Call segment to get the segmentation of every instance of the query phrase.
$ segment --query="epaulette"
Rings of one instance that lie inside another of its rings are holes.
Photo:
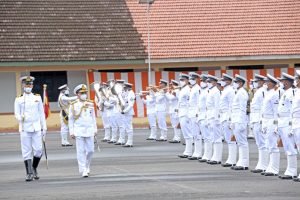
[[[92,100],[86,100],[89,101],[87,102],[94,103],[94,101]]]
[[[34,93],[35,96],[40,96],[40,94]]]
[[[71,104],[71,105],[76,103],[78,100],[77,98],[76,100],[75,100],[69,103]]]

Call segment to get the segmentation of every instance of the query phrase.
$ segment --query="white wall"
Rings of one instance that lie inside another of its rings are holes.
[[[0,113],[5,113],[10,112],[8,113],[14,112],[14,103],[16,96],[16,76],[14,72],[1,72],[0,75],[0,91],[1,95],[0,106]]]

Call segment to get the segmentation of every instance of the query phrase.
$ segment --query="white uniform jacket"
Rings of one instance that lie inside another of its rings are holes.
[[[198,104],[200,92],[200,86],[197,84],[196,84],[191,88],[190,93],[189,102],[188,117],[191,118],[197,117],[198,111]]]
[[[185,86],[180,90],[178,98],[178,117],[182,117],[184,116],[188,117],[189,102],[190,92],[190,87],[187,85]]]
[[[220,96],[220,90],[215,86],[208,90],[208,93],[206,101],[206,112],[207,118],[205,119],[210,119],[219,120],[219,114]]]
[[[123,112],[128,115],[132,115],[132,117],[135,113],[134,114],[134,110],[133,106],[134,107],[135,100],[136,96],[135,98],[135,92],[134,94],[133,90],[129,90],[131,91],[126,92],[127,94],[124,99],[124,108]]]
[[[166,112],[167,104],[167,100],[165,94],[166,93],[160,92],[156,92],[155,95],[156,107],[156,111],[159,112]]]
[[[145,105],[146,105],[147,111],[147,115],[156,113],[156,108],[155,110],[156,106],[155,98],[154,94],[151,94],[151,93],[145,97],[147,98],[145,99],[143,98],[142,100]]]
[[[246,89],[242,87],[237,90],[232,103],[232,110],[231,119],[232,123],[238,123],[247,124],[247,102],[249,97],[247,91],[245,90]]]
[[[232,86],[228,85],[227,86],[226,85],[221,93],[220,100],[220,122],[227,121],[231,118],[231,108],[233,99],[235,95],[235,92]]]
[[[291,111],[292,107],[292,103],[295,92],[293,88],[289,88],[288,90],[284,91],[280,98],[278,106],[278,127],[285,127],[289,126],[292,120],[292,115]]]
[[[169,114],[172,114],[176,112],[177,107],[178,103],[178,99],[179,91],[177,91],[176,90],[175,95],[168,92],[167,94],[166,92],[166,97],[168,101],[169,109]]]
[[[269,90],[268,89],[265,93],[265,97],[263,101],[261,112],[262,116],[262,118],[266,119],[270,119],[277,120],[277,113],[278,107],[279,95],[278,91],[276,91],[273,89]]]
[[[258,88],[254,94],[254,95],[250,104],[250,123],[257,123],[261,121],[261,110],[264,98],[265,98],[266,93],[266,89],[263,87]]]
[[[206,101],[208,93],[208,88],[201,88],[200,91],[199,99],[198,104],[198,118],[199,122],[200,120],[204,120],[206,117]]]
[[[292,129],[300,128],[300,90],[298,87],[294,92],[295,94],[293,99],[291,112],[292,116]]]
[[[70,134],[74,134],[77,137],[92,137],[97,131],[96,119],[95,115],[94,104],[93,102],[89,100],[85,101],[75,100],[77,101],[72,102],[69,109],[69,126]]]
[[[15,100],[14,107],[14,111],[15,117],[19,122],[19,132],[34,132],[43,130],[47,131],[46,121],[44,112],[43,103],[40,95],[34,95],[33,93],[27,94],[25,93],[19,97],[18,96]]]

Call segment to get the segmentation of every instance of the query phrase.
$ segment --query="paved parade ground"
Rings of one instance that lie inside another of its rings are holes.
[[[60,146],[60,137],[58,132],[52,132],[47,134],[47,144],[49,167],[47,171],[44,156],[39,167],[40,180],[31,182],[24,182],[25,170],[20,151],[19,134],[0,134],[0,199],[98,199],[113,200],[174,199],[272,199],[283,200],[300,199],[300,184],[292,181],[285,181],[275,177],[266,177],[248,172],[233,171],[224,167],[210,165],[178,158],[177,154],[183,153],[184,146],[180,144],[172,144],[145,140],[150,131],[146,130],[135,130],[134,148],[124,148],[100,142],[101,152],[95,152],[91,167],[91,174],[89,178],[81,178],[78,172],[75,147],[64,148]],[[254,141],[250,139],[250,169],[255,166],[257,158],[257,152]],[[285,169],[286,158],[282,152],[281,157],[281,171]],[[224,146],[224,153],[227,153],[227,146]],[[99,142],[103,133],[98,134]]]

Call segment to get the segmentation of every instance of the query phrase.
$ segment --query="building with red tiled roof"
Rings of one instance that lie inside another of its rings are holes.
[[[173,70],[225,69],[240,68],[253,68],[257,69],[279,67],[298,67],[300,62],[300,2],[296,0],[246,0],[242,1],[234,0],[156,0],[148,7],[145,0],[44,0],[38,1],[26,0],[2,0],[0,4],[0,73],[0,89],[8,92],[7,101],[0,105],[0,113],[12,113],[11,103],[16,95],[22,91],[18,79],[21,75],[30,74],[36,76],[39,84],[46,82],[48,86],[52,109],[57,110],[55,100],[57,93],[56,89],[59,85],[68,82],[71,88],[78,83],[87,82],[89,70],[121,70],[129,72],[138,71],[147,71],[150,53],[152,71]],[[150,51],[148,51],[148,36],[150,36]]]

